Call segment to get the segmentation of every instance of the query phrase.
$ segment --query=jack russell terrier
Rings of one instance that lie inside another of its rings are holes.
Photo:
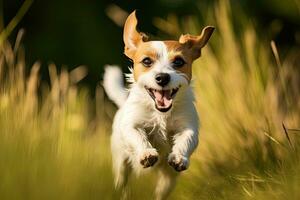
[[[128,83],[130,83],[129,89],[125,89],[122,73],[118,67],[110,66],[106,66],[104,76],[103,85],[109,98],[116,103],[119,108],[115,116],[113,124],[113,132],[111,138],[111,146],[113,166],[113,170],[115,177],[115,184],[116,188],[123,190],[123,195],[125,195],[124,189],[131,172],[138,174],[148,168],[154,168],[159,174],[154,197],[158,200],[166,198],[175,184],[177,175],[182,171],[187,169],[189,165],[189,158],[197,146],[198,140],[199,119],[194,104],[194,96],[190,84],[192,76],[192,64],[194,60],[200,57],[202,48],[206,45],[214,30],[214,27],[210,26],[205,27],[200,35],[196,36],[188,34],[180,36],[179,41],[148,41],[148,37],[143,33],[136,31],[137,19],[134,11],[128,17],[125,23],[123,38],[125,45],[124,54],[133,61],[133,68],[130,68],[131,73],[126,75]]]

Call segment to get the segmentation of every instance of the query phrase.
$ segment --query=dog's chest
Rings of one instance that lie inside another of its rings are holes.
[[[174,134],[174,123],[169,116],[157,116],[157,117],[153,117],[152,119],[145,122],[143,128],[146,133],[147,136],[149,141],[153,147],[157,148],[158,150],[162,152],[166,152],[170,150],[172,146],[172,138]]]

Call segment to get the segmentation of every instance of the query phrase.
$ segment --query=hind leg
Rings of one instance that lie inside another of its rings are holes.
[[[111,145],[112,159],[114,178],[114,184],[118,194],[120,194],[122,197],[123,200],[126,195],[127,191],[127,184],[129,176],[131,172],[131,167],[129,163],[128,162],[128,157],[124,151],[124,149],[121,141],[119,135],[114,132],[111,138]]]
[[[120,147],[120,145],[115,146],[113,141],[112,143],[112,159],[114,178],[114,183],[116,191],[116,194],[118,198],[123,200],[128,199],[128,190],[127,183],[132,170],[130,165],[128,162],[128,158],[125,154]]]
[[[129,191],[127,185],[128,180],[131,173],[131,166],[128,164],[126,159],[121,159],[123,160],[119,160],[115,161],[114,166],[114,180],[115,186],[118,196],[120,196],[120,199],[128,199],[128,193]]]
[[[131,172],[131,166],[127,163],[127,159],[125,158],[120,158],[120,157],[116,159],[113,158],[114,162],[113,160],[114,179],[115,187],[116,189],[120,189],[124,188],[127,184],[129,176]]]
[[[167,198],[175,186],[176,182],[177,174],[173,169],[166,165],[162,165],[164,166],[160,166],[158,177],[158,180],[156,185],[155,194],[155,199],[158,200],[163,200]]]

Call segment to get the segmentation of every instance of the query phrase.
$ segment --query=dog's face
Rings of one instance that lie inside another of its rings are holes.
[[[135,11],[128,16],[124,28],[124,33],[123,37],[125,45],[125,55],[131,59],[132,59],[134,65],[133,70],[133,74],[135,82],[148,93],[155,103],[155,108],[161,112],[167,112],[171,108],[177,92],[189,84],[192,77],[192,62],[201,55],[201,49],[205,46],[214,30],[213,26],[204,28],[200,36],[182,35],[178,41],[147,41],[148,39],[146,35],[136,30],[137,22]]]

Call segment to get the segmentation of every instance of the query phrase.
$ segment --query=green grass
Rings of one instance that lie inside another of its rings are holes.
[[[272,53],[269,42],[258,37],[251,23],[243,26],[238,36],[233,32],[230,8],[227,3],[222,2],[216,6],[206,24],[215,24],[217,28],[208,47],[203,50],[202,56],[194,65],[194,83],[197,105],[201,118],[200,146],[192,157],[190,169],[183,172],[170,199],[210,199],[214,200],[225,199],[275,199],[300,199],[300,176],[299,137],[300,131],[299,76],[289,60],[280,60],[274,45]],[[31,72],[25,77],[25,64],[24,50],[20,44],[21,31],[13,48],[7,41],[1,45],[0,62],[0,199],[118,199],[113,189],[109,140],[111,122],[115,109],[104,97],[103,90],[98,86],[95,98],[91,98],[87,89],[78,87],[77,83],[87,74],[83,65],[70,72],[63,70],[59,73],[53,64],[49,66],[50,84],[40,81],[39,71],[40,63],[35,63],[31,68]],[[155,173],[138,179],[134,178],[130,181],[131,199],[151,199],[153,193]],[[196,19],[192,18],[184,21],[180,27],[187,32],[199,33],[201,29]],[[167,27],[180,26],[171,21],[159,20],[158,26]],[[282,123],[287,128],[285,133]],[[165,30],[167,35],[172,31]],[[276,59],[271,55],[275,53]]]

